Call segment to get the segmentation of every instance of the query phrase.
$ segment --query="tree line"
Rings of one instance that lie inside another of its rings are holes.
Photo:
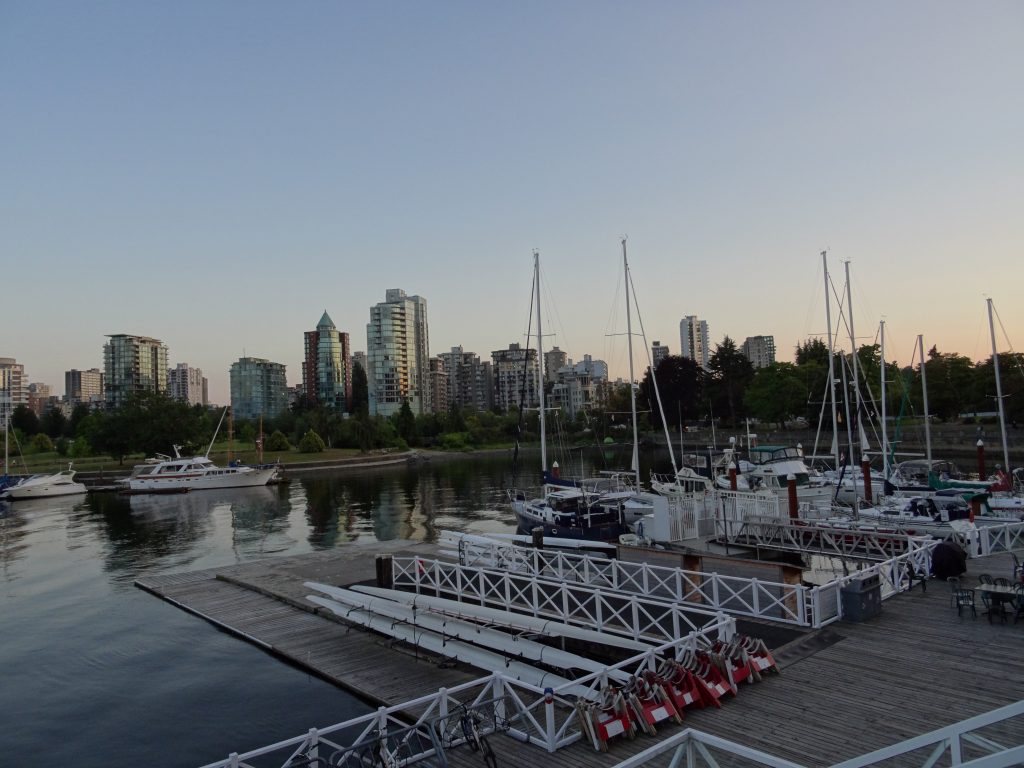
[[[717,346],[706,371],[691,359],[670,355],[661,361],[653,377],[649,368],[636,390],[642,429],[661,429],[663,416],[669,427],[715,423],[739,428],[748,417],[785,427],[798,420],[815,425],[823,412],[830,421],[827,345],[815,338],[797,346],[795,360],[756,370],[728,336]],[[353,383],[353,413],[345,415],[323,406],[300,403],[263,423],[264,453],[297,450],[305,454],[329,448],[349,448],[363,451],[417,447],[464,450],[539,440],[539,417],[536,410],[504,413],[453,408],[444,413],[415,415],[407,402],[391,417],[369,415],[366,375],[357,365]],[[222,416],[201,406],[191,406],[158,393],[140,393],[120,409],[99,412],[79,403],[68,416],[55,407],[40,417],[21,404],[13,411],[11,424],[18,442],[27,453],[55,451],[61,456],[80,457],[108,455],[121,461],[130,454],[169,454],[177,444],[186,453],[203,453]],[[996,412],[994,367],[991,359],[976,364],[964,356],[931,348],[925,362],[930,414],[944,421],[960,419],[964,414]],[[555,414],[549,418],[549,432],[572,444],[622,442],[631,411],[629,385],[610,386],[602,404],[571,419]],[[857,351],[858,398],[853,393],[853,356],[836,354],[834,364],[840,419],[845,419],[847,399],[851,412],[859,400],[863,417],[876,417],[880,411],[881,359],[879,345],[864,345]],[[904,367],[886,363],[887,413],[894,418],[919,416],[924,413],[920,366]],[[1024,422],[1024,354],[999,354],[1006,416],[1011,424]],[[257,447],[259,423],[241,420],[232,426],[240,447]]]

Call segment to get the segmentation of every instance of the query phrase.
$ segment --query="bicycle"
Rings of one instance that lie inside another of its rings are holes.
[[[484,763],[489,768],[497,768],[497,760],[494,752],[487,740],[485,735],[481,733],[479,726],[483,718],[477,711],[468,709],[462,704],[462,713],[459,720],[461,729],[466,742],[474,752],[481,752]]]

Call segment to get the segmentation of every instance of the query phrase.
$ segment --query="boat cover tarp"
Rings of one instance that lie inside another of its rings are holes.
[[[960,545],[953,541],[943,541],[935,547],[932,553],[932,573],[934,577],[943,579],[963,574],[966,570],[966,553]]]

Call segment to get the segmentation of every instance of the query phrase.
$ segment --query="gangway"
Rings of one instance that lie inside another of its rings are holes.
[[[869,529],[816,524],[811,522],[794,522],[761,518],[749,518],[736,527],[729,527],[724,532],[728,543],[760,549],[769,549],[857,560],[877,561],[888,560],[924,547],[933,541],[933,537],[881,532]]]

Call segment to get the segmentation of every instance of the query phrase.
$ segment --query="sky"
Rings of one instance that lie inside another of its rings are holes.
[[[482,356],[526,339],[534,249],[541,258],[545,345],[609,361],[613,377],[627,373],[621,243],[626,240],[639,317],[633,319],[637,365],[654,339],[679,353],[679,320],[695,314],[708,322],[712,342],[773,334],[780,360],[790,360],[797,343],[826,333],[823,250],[837,294],[844,294],[844,263],[848,261],[857,344],[875,342],[879,320],[886,320],[888,359],[908,364],[918,333],[929,347],[982,360],[991,353],[985,298],[995,302],[999,351],[1024,350],[1024,267],[1024,4],[1017,2],[574,2],[39,2],[0,0],[0,307],[0,354],[24,363],[27,377],[63,391],[64,370],[100,367],[106,334],[127,333],[159,338],[169,346],[169,362],[202,367],[214,402],[227,403],[229,364],[245,354],[287,364],[289,384],[300,383],[303,336],[326,310],[356,350],[365,350],[369,308],[394,287],[427,298],[431,354],[459,345]]]

